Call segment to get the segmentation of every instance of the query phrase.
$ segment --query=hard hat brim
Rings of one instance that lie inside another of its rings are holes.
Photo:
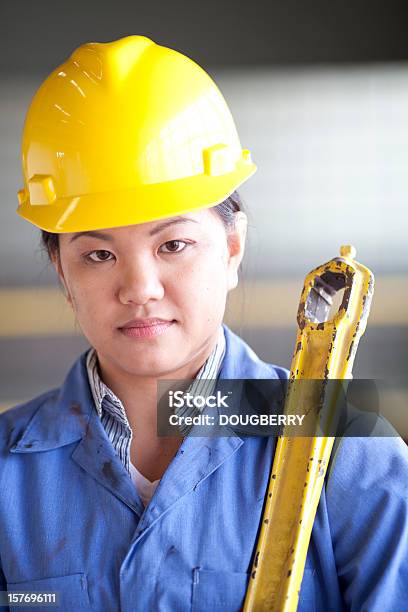
[[[27,200],[17,208],[17,214],[43,230],[54,233],[72,233],[132,225],[187,214],[192,211],[215,206],[224,200],[258,169],[254,163],[240,160],[233,172],[217,176],[203,174],[163,183],[140,185],[134,189],[121,190],[101,193],[80,195],[56,199],[53,203],[45,205],[32,205]]]

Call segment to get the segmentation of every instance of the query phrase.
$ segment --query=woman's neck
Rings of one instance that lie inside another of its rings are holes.
[[[152,481],[161,477],[177,451],[183,440],[183,436],[162,437],[157,434],[158,402],[170,386],[174,391],[174,380],[180,380],[180,386],[183,387],[182,381],[194,379],[214,349],[217,341],[218,335],[194,357],[181,367],[171,372],[167,372],[160,376],[143,377],[134,375],[119,368],[98,354],[99,370],[101,378],[104,382],[122,402],[132,431],[132,440],[130,452],[130,459],[134,466],[147,478]],[[166,390],[166,384],[159,385],[161,396],[158,398],[158,381],[169,380]]]

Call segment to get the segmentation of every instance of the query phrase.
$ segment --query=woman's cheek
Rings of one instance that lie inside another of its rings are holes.
[[[106,303],[105,297],[101,291],[98,291],[97,287],[90,285],[76,285],[72,292],[72,299],[74,311],[78,317],[79,321],[83,320],[84,322],[90,319],[98,320],[101,314],[104,310],[104,303]]]

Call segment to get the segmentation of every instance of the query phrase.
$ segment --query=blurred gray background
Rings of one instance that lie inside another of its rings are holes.
[[[356,357],[354,377],[380,378],[390,382],[389,404],[399,403],[402,415],[406,406],[408,315],[407,197],[408,193],[408,69],[407,4],[402,2],[253,1],[160,2],[98,1],[3,0],[0,10],[0,173],[0,344],[0,406],[1,410],[61,383],[69,366],[87,345],[73,322],[57,286],[55,276],[39,247],[39,231],[16,216],[16,190],[22,186],[19,152],[21,132],[29,101],[44,78],[80,44],[91,41],[103,42],[131,34],[144,34],[195,59],[213,76],[227,100],[236,121],[242,145],[251,150],[259,172],[241,189],[250,219],[248,249],[240,288],[232,295],[227,320],[265,360],[289,367],[296,335],[296,312],[304,277],[313,268],[337,255],[341,244],[354,244],[359,260],[372,269],[376,277],[376,290],[370,320]],[[408,437],[403,420],[397,424],[404,437]]]

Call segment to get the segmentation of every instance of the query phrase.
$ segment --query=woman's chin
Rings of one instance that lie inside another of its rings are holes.
[[[144,351],[128,351],[124,350],[115,356],[114,360],[122,370],[136,377],[150,378],[171,377],[171,373],[179,370],[183,363],[181,359],[174,360],[173,351],[160,349],[153,350],[153,347],[145,347]],[[182,356],[178,354],[179,359]]]

